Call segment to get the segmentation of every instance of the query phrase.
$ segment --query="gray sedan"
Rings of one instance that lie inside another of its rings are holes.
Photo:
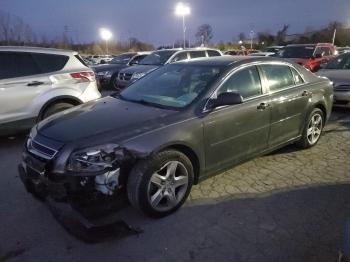
[[[341,55],[340,55],[333,59],[321,70],[317,73],[321,76],[324,76],[328,78],[333,81],[334,89],[334,106],[341,107],[346,107],[350,108],[350,53],[346,53]]]

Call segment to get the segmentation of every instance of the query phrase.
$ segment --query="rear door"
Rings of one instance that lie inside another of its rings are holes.
[[[32,102],[40,93],[43,88],[51,88],[51,81],[47,75],[43,75],[41,69],[34,59],[31,53],[21,52],[0,52],[0,112],[0,124],[36,117],[33,111],[35,111],[35,107]]]
[[[312,94],[306,90],[304,81],[298,72],[293,68],[285,64],[264,64],[259,66],[264,76],[266,84],[270,94],[271,118],[271,128],[269,140],[269,147],[275,147],[299,136],[305,120],[308,100]]]
[[[263,90],[258,70],[256,66],[250,66],[235,72],[227,79],[214,95],[214,98],[221,93],[226,92],[232,92],[239,93],[245,101],[241,104],[217,108],[205,115],[204,122],[206,164],[209,172],[223,168],[242,161],[247,158],[267,149],[270,124],[270,108],[267,103],[269,97]]]

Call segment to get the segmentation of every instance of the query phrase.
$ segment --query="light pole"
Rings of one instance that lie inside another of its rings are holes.
[[[108,56],[108,42],[112,37],[113,36],[110,30],[109,30],[105,28],[101,28],[100,30],[100,34],[101,38],[105,41],[106,45],[106,53]]]
[[[186,47],[186,29],[185,20],[185,16],[190,14],[191,12],[190,8],[188,4],[185,4],[181,2],[177,4],[175,10],[175,14],[178,16],[182,16],[183,28],[183,45],[185,49]]]

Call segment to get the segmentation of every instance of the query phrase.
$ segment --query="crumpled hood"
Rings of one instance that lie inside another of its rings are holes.
[[[90,102],[74,108],[55,115],[39,123],[37,127],[38,134],[64,143],[92,137],[96,135],[106,134],[112,139],[122,141],[143,133],[160,127],[166,125],[166,121],[170,115],[176,114],[177,111],[162,109],[125,101],[111,97],[106,97],[99,100]]]
[[[127,68],[120,71],[122,73],[127,73],[131,74],[138,73],[148,73],[158,68],[159,68],[159,66],[151,65],[136,65]]]
[[[350,85],[350,70],[346,70],[328,69],[320,69],[317,74],[321,76],[324,76],[331,80],[336,85]]]

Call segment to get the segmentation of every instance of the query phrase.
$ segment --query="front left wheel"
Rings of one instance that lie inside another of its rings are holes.
[[[159,153],[149,159],[138,162],[131,172],[128,181],[127,186],[128,198],[133,206],[143,212],[143,213],[152,217],[163,217],[174,212],[183,205],[189,194],[193,183],[194,173],[192,163],[185,154],[175,150],[167,150]]]

